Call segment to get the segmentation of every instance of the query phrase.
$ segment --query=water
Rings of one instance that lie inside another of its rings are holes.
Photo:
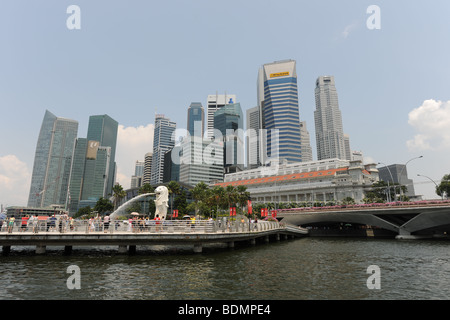
[[[324,238],[305,238],[300,239],[226,249],[205,250],[203,254],[193,254],[191,250],[177,250],[165,247],[138,247],[136,255],[118,255],[116,247],[101,247],[92,249],[76,247],[71,255],[63,255],[61,248],[48,248],[46,255],[34,255],[34,248],[12,248],[10,256],[0,256],[0,299],[56,299],[99,300],[103,299],[138,300],[198,300],[216,299],[251,300],[346,299],[356,300],[363,299],[373,300],[398,299],[450,299],[450,241],[410,241],[366,239]],[[379,265],[381,289],[368,289],[366,282],[369,276],[366,269],[371,265]],[[79,266],[81,289],[68,289],[66,282],[71,275],[66,269],[71,265]]]

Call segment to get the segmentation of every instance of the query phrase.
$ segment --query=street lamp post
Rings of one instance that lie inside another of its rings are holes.
[[[434,180],[427,176],[419,174],[416,175],[419,176],[420,176],[428,178],[429,180],[433,182],[436,186],[436,191],[438,187],[438,186],[436,182]],[[443,193],[441,193],[441,199],[444,200]]]
[[[387,169],[391,177],[392,182],[394,186],[394,201],[396,201],[396,193],[395,188],[396,190],[394,180],[391,172],[388,166],[385,164],[381,162],[378,162],[378,164],[384,164]],[[389,180],[388,182],[388,191],[389,199],[391,199],[390,191]]]
[[[402,200],[402,190],[400,180],[402,176],[403,171],[406,169],[407,164],[413,160],[421,158],[423,158],[423,156],[418,156],[420,157],[415,157],[411,159],[406,162],[404,167],[402,169],[400,173],[399,178],[400,194],[400,200]]]

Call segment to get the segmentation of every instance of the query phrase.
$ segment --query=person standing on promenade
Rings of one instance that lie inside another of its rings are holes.
[[[14,215],[10,217],[8,224],[8,233],[11,233],[13,231],[15,219]]]
[[[28,215],[24,215],[21,219],[21,232],[22,232],[26,231],[29,218],[29,216]]]
[[[106,234],[109,228],[110,220],[109,214],[106,214],[104,218],[104,231]]]

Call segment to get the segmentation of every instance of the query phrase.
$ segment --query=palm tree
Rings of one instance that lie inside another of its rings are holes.
[[[209,189],[207,185],[203,182],[199,182],[192,190],[191,193],[195,201],[195,208],[196,216],[200,210],[201,209],[203,209],[206,204],[207,200],[209,196]]]
[[[211,191],[211,192],[210,196],[208,200],[208,204],[211,208],[215,207],[216,209],[216,218],[217,220],[219,208],[223,209],[226,204],[225,194],[225,190],[223,187],[219,186],[214,186]]]
[[[178,182],[174,181],[170,181],[167,186],[169,193],[171,196],[171,214],[173,211],[173,203],[174,195],[176,195],[180,194],[181,190],[180,184]]]
[[[119,201],[126,196],[126,192],[124,191],[122,186],[119,184],[115,184],[112,189],[114,198],[114,208],[116,211]]]
[[[244,208],[247,204],[247,202],[250,198],[250,194],[247,190],[247,187],[242,185],[238,185],[236,189],[237,195],[237,202],[240,204],[243,215],[244,213]]]
[[[225,198],[227,201],[229,207],[231,207],[235,205],[238,200],[238,195],[237,191],[235,187],[231,185],[228,185],[225,189]]]
[[[154,192],[154,188],[148,183],[147,183],[143,185],[139,188],[139,194],[153,193]]]

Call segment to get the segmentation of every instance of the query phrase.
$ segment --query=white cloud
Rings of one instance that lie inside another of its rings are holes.
[[[423,103],[420,107],[416,108],[409,113],[409,118],[408,122],[417,132],[413,139],[407,141],[407,145],[410,150],[441,150],[450,147],[450,101],[444,102],[430,99],[423,102]]]
[[[117,142],[116,155],[117,170],[116,181],[122,185],[126,189],[130,187],[131,176],[134,175],[135,162],[138,160],[143,161],[146,153],[151,151],[152,153],[153,143],[154,124],[149,124],[145,126],[131,127],[124,127],[123,125],[119,125]]]
[[[7,155],[3,156],[0,156],[0,203],[6,206],[11,206],[15,205],[22,206],[26,205],[28,197],[31,178],[30,171],[25,162],[23,162],[14,155]]]

